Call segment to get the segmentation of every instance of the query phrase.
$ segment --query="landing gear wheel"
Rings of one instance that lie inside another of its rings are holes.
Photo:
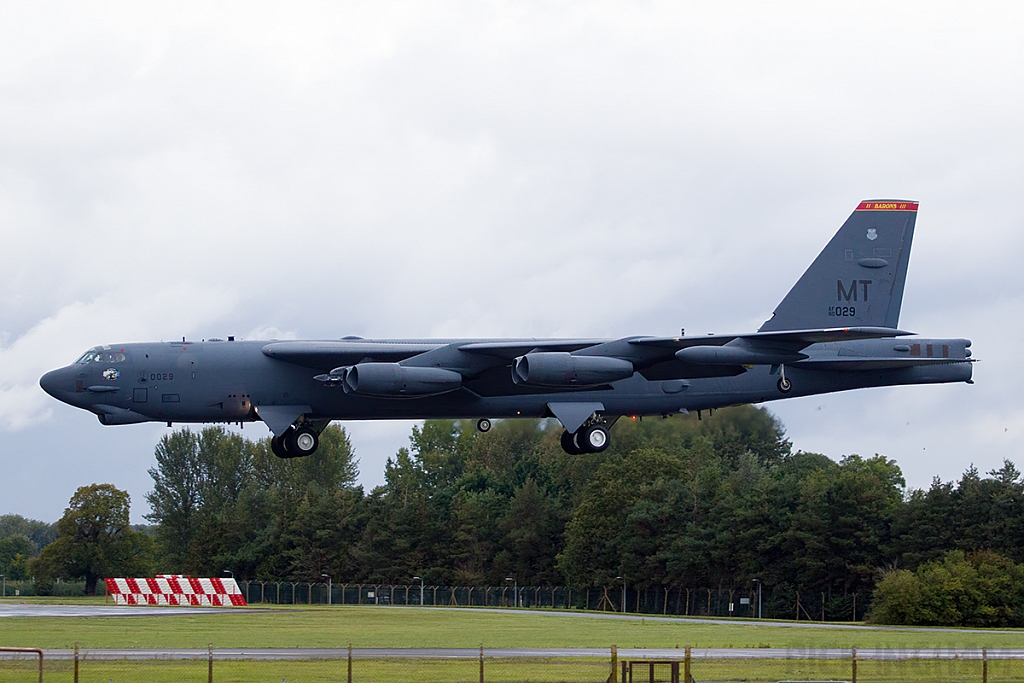
[[[792,388],[792,381],[785,377],[778,379],[777,386],[780,392],[784,393],[788,393]]]
[[[568,454],[573,455],[579,455],[584,452],[577,446],[574,434],[567,431],[563,431],[560,441],[562,449]]]
[[[271,449],[274,455],[280,458],[285,459],[293,457],[286,449],[285,444],[281,437],[275,436],[271,440]]]
[[[596,453],[604,451],[608,448],[610,441],[610,436],[606,427],[601,424],[594,424],[582,430],[575,440],[588,452]]]
[[[492,425],[491,420],[484,418],[478,420],[477,424],[477,428],[481,433],[485,433],[491,430]]]
[[[303,457],[311,455],[318,449],[318,436],[315,430],[306,427],[290,430],[284,439],[285,446],[291,457]]]

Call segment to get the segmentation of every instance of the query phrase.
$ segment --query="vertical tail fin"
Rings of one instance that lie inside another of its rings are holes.
[[[918,202],[903,200],[866,200],[859,205],[774,311],[773,316],[761,326],[759,332],[861,326],[897,328],[918,207]]]

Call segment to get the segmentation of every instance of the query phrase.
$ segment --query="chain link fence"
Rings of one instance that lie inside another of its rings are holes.
[[[727,588],[650,587],[634,588],[624,585],[578,589],[561,586],[519,586],[511,582],[502,586],[455,586],[407,584],[308,583],[281,581],[243,581],[238,582],[248,604],[416,605],[457,607],[510,607],[572,609],[659,615],[732,617],[824,621],[858,621],[863,619],[867,610],[870,594],[849,593],[837,594],[826,592],[763,587]]]
[[[252,682],[285,683],[681,683],[705,681],[775,681],[924,682],[947,683],[973,681],[984,683],[1024,682],[1024,650],[926,649],[697,649],[611,649],[424,649],[228,650],[64,650],[38,651],[0,652],[0,681],[15,683],[120,683],[124,682],[169,683],[248,683]]]

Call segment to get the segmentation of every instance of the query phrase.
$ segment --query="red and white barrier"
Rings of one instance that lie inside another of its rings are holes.
[[[155,578],[105,578],[108,594],[114,597],[115,604],[124,605],[177,605],[200,606],[246,606],[246,601],[233,578],[194,578],[177,575],[161,575]]]

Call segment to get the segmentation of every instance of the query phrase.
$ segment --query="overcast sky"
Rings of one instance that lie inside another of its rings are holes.
[[[957,478],[973,462],[984,472],[1011,458],[1024,468],[1021,345],[1024,334],[1024,3],[601,3],[473,3],[4,3],[0,8],[0,510],[54,522],[78,485],[109,481],[133,494],[133,519],[141,522],[160,425],[102,427],[93,415],[56,402],[38,388],[38,377],[99,343],[212,337],[295,338],[466,336],[595,336],[752,331],[760,325],[861,199],[907,197],[921,202],[900,327],[930,336],[963,336],[974,340],[976,384],[875,389],[771,403],[797,449],[895,457],[912,487],[927,487],[932,477]],[[384,461],[407,441],[411,423],[350,423],[364,484],[382,483]],[[243,434],[262,437],[268,430],[256,423]]]

